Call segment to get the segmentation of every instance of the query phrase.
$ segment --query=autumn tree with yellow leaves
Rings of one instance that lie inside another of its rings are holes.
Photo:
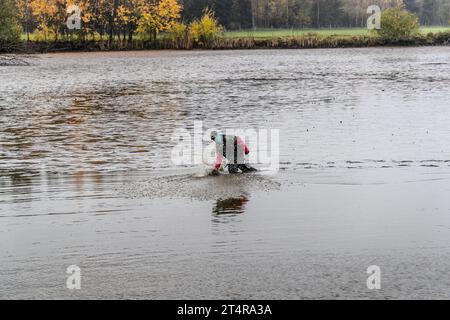
[[[117,11],[117,25],[122,34],[124,41],[128,34],[128,40],[131,41],[136,30],[139,21],[140,21],[142,13],[142,8],[143,0],[123,0],[119,5]]]
[[[144,36],[151,36],[155,41],[158,33],[164,31],[169,31],[180,17],[182,7],[177,0],[161,0],[157,1],[151,0],[143,0],[140,5],[141,14],[138,23],[137,31]]]
[[[35,38],[46,40],[55,40],[76,34],[83,39],[89,35],[94,39],[103,38],[106,34],[111,42],[115,39],[132,40],[134,35],[138,33],[144,38],[151,38],[155,40],[158,33],[168,31],[180,17],[182,7],[178,0],[14,0],[18,9],[18,20],[27,34],[35,32]],[[81,30],[69,30],[66,23],[69,16],[74,13],[66,12],[71,5],[76,5],[80,10]]]
[[[18,20],[27,36],[27,40],[29,41],[30,39],[30,33],[33,32],[33,31],[36,26],[36,20],[34,19],[32,9],[30,4],[31,0],[16,0],[17,14]]]
[[[54,28],[53,30],[54,22],[54,17],[57,12],[56,0],[32,0],[30,4],[33,15],[38,23],[37,31],[44,36],[44,41],[48,39],[50,35],[54,33]]]

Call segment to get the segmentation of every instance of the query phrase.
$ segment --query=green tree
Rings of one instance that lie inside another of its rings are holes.
[[[435,24],[436,20],[436,16],[437,10],[438,5],[436,0],[424,0],[422,7],[422,19],[423,23],[427,25],[431,25]]]
[[[214,12],[219,22],[219,23],[227,28],[230,28],[230,26],[233,22],[234,18],[232,14],[232,9],[234,0],[213,0],[210,6],[208,7],[215,11]]]
[[[420,12],[421,6],[419,1],[417,0],[403,0],[405,7],[407,10],[416,14],[420,14]]]
[[[214,0],[181,0],[180,3],[183,7],[184,9],[181,16],[182,20],[188,21],[192,21],[196,19],[201,17],[204,9],[208,7],[213,8],[212,1]],[[226,0],[229,1],[231,0]]]
[[[252,6],[250,0],[233,0],[231,8],[231,17],[230,26],[234,29],[250,29],[252,26]]]
[[[387,40],[405,40],[410,39],[413,35],[418,33],[420,26],[418,17],[414,14],[400,8],[391,8],[393,9],[388,9],[382,12],[381,21],[381,29],[375,31],[384,39]]]
[[[18,14],[17,9],[13,0],[0,0],[0,41],[16,41],[19,39],[21,32],[21,28],[18,19]]]
[[[340,0],[313,0],[310,16],[314,27],[318,28],[325,27],[329,27],[338,26],[343,14],[342,9],[342,4]]]

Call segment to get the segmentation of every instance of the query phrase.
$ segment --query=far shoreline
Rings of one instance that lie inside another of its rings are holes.
[[[450,47],[450,41],[448,42],[426,43],[388,43],[384,44],[358,45],[324,46],[325,45],[304,47],[296,46],[287,46],[283,45],[269,46],[239,47],[225,48],[226,47],[206,48],[176,49],[176,48],[120,48],[103,49],[81,48],[67,48],[63,49],[48,47],[47,46],[43,49],[28,48],[16,50],[3,51],[0,47],[0,55],[30,55],[47,54],[70,53],[97,53],[120,52],[195,52],[218,51],[231,51],[274,50],[297,50],[320,49],[344,49],[381,48],[403,48],[426,47]]]
[[[81,40],[43,41],[35,40],[27,41],[23,40],[15,43],[0,43],[0,54],[38,54],[68,52],[90,52],[145,51],[167,50],[180,51],[205,50],[232,50],[281,49],[327,49],[381,47],[413,47],[436,46],[450,46],[450,30],[441,32],[432,32],[425,34],[419,34],[403,39],[383,39],[377,36],[369,35],[322,35],[313,33],[296,36],[284,36],[260,38],[252,36],[226,37],[218,37],[208,44],[193,45],[189,47],[182,46],[168,38],[162,38],[155,41],[135,40]]]

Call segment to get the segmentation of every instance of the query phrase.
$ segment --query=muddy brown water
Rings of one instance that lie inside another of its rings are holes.
[[[364,298],[385,299],[412,298],[450,298],[450,107],[450,47],[423,48],[392,48],[303,50],[86,53],[38,55],[28,66],[0,67],[0,298],[54,299],[107,298],[156,299],[171,298],[230,299]],[[174,144],[170,137],[176,128],[192,129],[194,120],[203,120],[205,127],[280,129],[280,171],[275,175],[203,177],[201,166],[175,166],[170,157]],[[75,291],[66,289],[66,267],[78,264],[82,273],[82,289]],[[382,273],[381,290],[369,290],[366,285],[368,266],[379,265]]]

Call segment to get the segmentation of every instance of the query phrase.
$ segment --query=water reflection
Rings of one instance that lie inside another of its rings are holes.
[[[38,202],[42,201],[46,203],[46,208],[42,210],[35,210],[33,214],[37,212],[47,212],[54,196],[59,195],[66,194],[66,199],[71,199],[81,196],[88,196],[94,199],[101,199],[103,196],[102,192],[110,180],[102,172],[96,171],[86,171],[80,170],[72,174],[66,175],[61,175],[57,173],[40,172],[31,170],[22,170],[14,169],[9,171],[0,170],[0,202],[5,204],[4,208],[0,207],[0,217],[4,216],[5,212],[10,213],[17,209],[8,208],[8,205],[20,203],[32,203],[36,208],[40,206]],[[72,208],[63,206],[55,210],[58,211],[72,210]],[[22,206],[21,210],[27,211]]]
[[[243,214],[245,211],[246,204],[250,201],[246,195],[242,195],[241,197],[236,198],[218,199],[213,209],[213,213],[215,216],[224,215],[228,215],[233,214],[231,215]]]
[[[30,170],[12,170],[8,172],[8,176],[3,175],[2,169],[0,171],[0,200],[3,200],[2,197],[9,194],[14,196],[10,201],[13,203],[18,202],[22,202],[24,197],[31,195],[32,189],[33,179],[39,178],[38,173]]]
[[[102,83],[96,89],[74,86],[59,90],[40,92],[32,90],[10,97],[14,104],[10,104],[0,101],[0,170],[31,169],[41,171],[73,174],[80,170],[90,171],[94,170],[111,172],[144,168],[151,169],[161,166],[161,155],[165,156],[171,149],[170,138],[173,132],[175,123],[184,117],[183,94],[175,85],[160,84],[156,87],[136,81],[121,83]]]

